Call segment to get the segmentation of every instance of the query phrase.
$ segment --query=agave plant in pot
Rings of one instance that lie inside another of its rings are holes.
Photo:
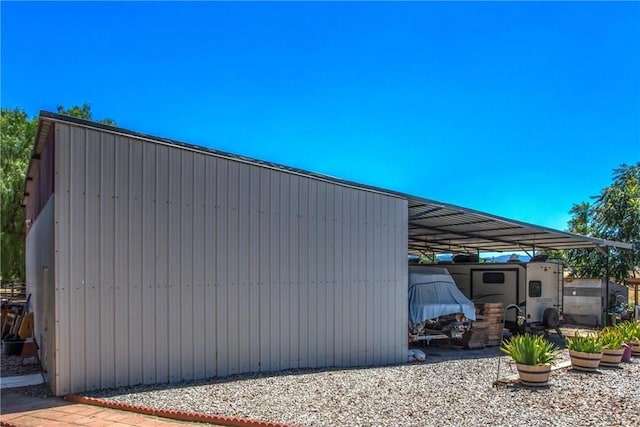
[[[552,365],[559,356],[559,348],[539,335],[524,334],[514,336],[509,340],[504,340],[500,350],[512,358],[516,364],[521,382],[524,385],[538,387],[547,385],[548,383]]]
[[[624,337],[619,328],[615,327],[605,327],[600,332],[600,339],[602,347],[602,356],[599,367],[618,367],[622,359],[623,354],[627,345],[624,340]]]
[[[577,333],[574,337],[566,337],[566,343],[569,353],[573,369],[584,371],[595,371],[599,366],[602,355],[602,344],[600,338],[597,333],[593,333],[582,336]]]

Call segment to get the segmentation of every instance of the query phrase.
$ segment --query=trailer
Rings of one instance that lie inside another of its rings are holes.
[[[475,303],[502,303],[505,308],[512,307],[506,311],[505,326],[513,331],[534,331],[554,329],[559,333],[559,325],[563,311],[563,266],[560,262],[545,261],[543,262],[518,262],[496,263],[464,262],[438,265],[447,269],[463,294]]]

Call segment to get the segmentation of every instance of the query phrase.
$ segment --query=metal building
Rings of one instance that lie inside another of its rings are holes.
[[[36,318],[36,340],[55,395],[143,383],[164,383],[249,372],[272,371],[303,367],[356,366],[396,363],[406,360],[406,299],[407,201],[398,195],[356,187],[334,180],[206,149],[147,136],[42,111],[25,193],[27,220],[27,276]]]
[[[48,112],[41,112],[33,154],[27,173],[24,200],[27,221],[26,256],[27,289],[32,296],[36,338],[49,382],[55,395],[145,383],[165,383],[250,372],[277,371],[291,368],[366,366],[405,362],[407,350],[407,253],[510,251],[588,247],[629,249],[632,245],[563,232],[427,199],[345,181],[321,175]]]

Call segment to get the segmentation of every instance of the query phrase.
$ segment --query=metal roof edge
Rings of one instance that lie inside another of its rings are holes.
[[[615,247],[625,249],[632,249],[632,244],[577,234],[559,230],[544,226],[532,224],[495,215],[447,203],[437,201],[417,196],[406,194],[402,194],[410,201],[416,201],[430,204],[453,210],[458,210],[462,213],[466,213],[480,216],[492,220],[494,220],[521,227],[528,227],[545,232],[560,234],[569,237],[591,242],[600,247]]]
[[[367,191],[397,198],[406,199],[403,195],[393,191],[378,187],[342,179],[319,173],[240,155],[176,140],[138,132],[123,128],[93,121],[41,110],[39,116],[40,120],[44,119],[54,122],[60,122],[109,132],[150,142],[162,144],[218,157],[251,165],[264,167],[283,172],[297,175],[339,185],[345,187]]]
[[[35,161],[39,161],[39,157],[42,153],[42,148],[48,137],[51,127],[47,125],[45,130],[42,129],[45,127],[44,121],[39,116],[36,132],[34,137],[33,146],[29,159],[29,162],[25,176],[25,181],[23,187],[23,193],[21,205],[22,207],[26,207],[27,199],[29,198],[28,185],[31,180],[32,183],[33,166]]]
[[[521,227],[527,227],[539,230],[543,232],[552,233],[589,242],[598,247],[613,247],[627,249],[632,249],[631,244],[575,234],[542,226],[506,218],[472,209],[433,200],[414,195],[346,180],[280,164],[261,160],[175,140],[134,131],[93,121],[41,110],[39,116],[39,120],[34,147],[34,152],[27,171],[27,179],[32,168],[33,156],[40,145],[43,121],[60,122],[100,130],[135,138],[150,142],[162,144],[253,165],[293,174],[340,185],[345,187],[367,191],[403,199],[410,203],[413,202],[430,204],[468,214],[476,215],[487,219]],[[28,196],[24,195],[23,206]],[[27,185],[25,180],[25,191]]]

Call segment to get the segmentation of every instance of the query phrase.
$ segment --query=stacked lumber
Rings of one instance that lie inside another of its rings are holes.
[[[472,323],[472,328],[466,332],[461,340],[460,344],[468,348],[481,348],[487,346],[499,346],[502,340],[503,322],[503,303],[475,303],[476,313],[476,321]]]

